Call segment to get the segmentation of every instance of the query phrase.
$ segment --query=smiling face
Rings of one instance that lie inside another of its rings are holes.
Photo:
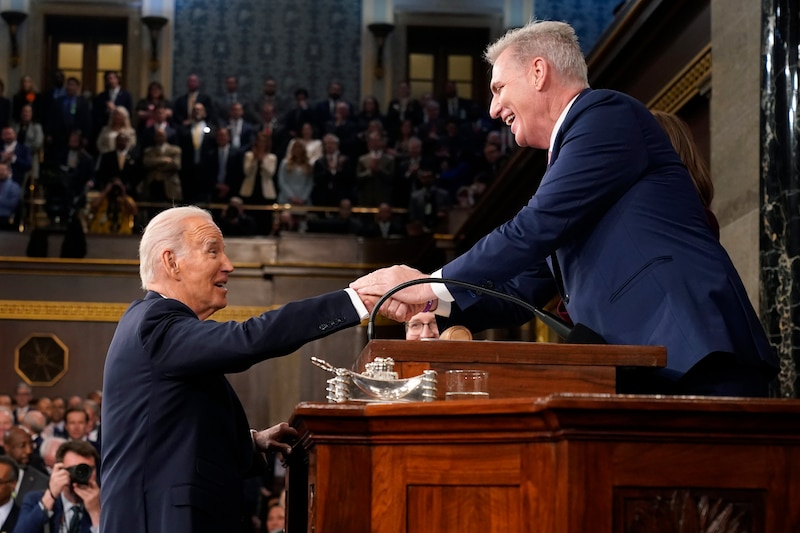
[[[183,255],[175,255],[173,251],[164,252],[171,255],[174,265],[169,266],[173,281],[169,296],[180,300],[194,311],[201,320],[207,318],[227,305],[227,283],[229,274],[233,271],[233,266],[224,251],[224,243],[222,234],[216,225],[201,217],[191,217],[185,221],[187,230],[184,234],[185,248]]]
[[[544,62],[539,57],[527,64],[522,64],[514,58],[514,49],[508,47],[495,61],[492,72],[491,88],[492,96],[490,111],[491,118],[500,118],[511,130],[518,145],[539,148],[548,148],[550,135],[553,125],[549,120],[543,92],[540,88],[542,71],[533,64],[538,61]]]

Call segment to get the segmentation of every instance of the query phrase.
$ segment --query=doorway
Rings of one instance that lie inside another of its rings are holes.
[[[56,70],[60,69],[64,71],[66,77],[75,77],[80,80],[84,92],[93,95],[104,90],[103,75],[105,71],[112,70],[122,73],[126,72],[127,58],[128,23],[126,17],[77,17],[57,15],[50,15],[45,18],[45,56],[43,78],[46,82],[44,86],[49,88]]]

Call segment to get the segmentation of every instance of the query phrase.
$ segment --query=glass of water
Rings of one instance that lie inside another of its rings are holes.
[[[484,399],[489,398],[488,385],[489,372],[480,370],[448,370],[446,373],[446,400],[471,399]]]

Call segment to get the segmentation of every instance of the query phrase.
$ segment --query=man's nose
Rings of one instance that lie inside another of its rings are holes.
[[[500,106],[496,96],[493,96],[490,104],[489,113],[491,118],[495,119],[500,116]]]

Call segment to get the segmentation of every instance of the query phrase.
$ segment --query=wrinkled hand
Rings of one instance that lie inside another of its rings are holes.
[[[295,440],[298,436],[298,432],[285,422],[281,423],[261,431],[254,433],[253,436],[256,446],[262,451],[269,452],[279,452],[287,457],[291,452],[291,445],[286,441]]]
[[[401,283],[415,279],[421,279],[431,277],[419,271],[404,265],[395,265],[395,266],[379,269],[356,280],[350,284],[351,288],[357,291],[362,298],[366,296],[381,296]],[[392,295],[391,299],[408,304],[424,304],[428,301],[436,298],[430,284],[419,284],[404,289]]]

